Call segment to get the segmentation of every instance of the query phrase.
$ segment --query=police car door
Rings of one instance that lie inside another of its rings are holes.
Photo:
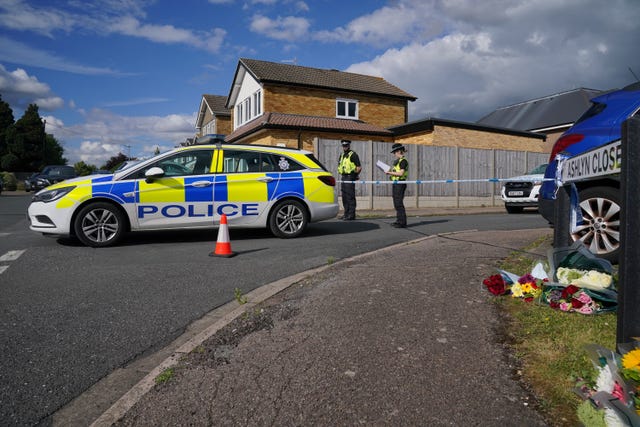
[[[229,224],[238,225],[253,225],[265,222],[266,212],[269,205],[269,188],[277,184],[278,180],[272,174],[266,173],[268,168],[263,165],[263,156],[266,160],[268,155],[259,151],[224,149],[223,158],[220,173],[216,175],[214,196],[216,220],[224,213],[227,217]]]
[[[202,149],[196,150],[192,149],[178,152],[160,159],[144,168],[136,186],[138,191],[137,198],[136,215],[139,229],[148,229],[213,226],[213,186],[214,176],[212,170],[213,149]],[[159,177],[145,178],[144,173],[154,167],[160,168],[163,172]]]

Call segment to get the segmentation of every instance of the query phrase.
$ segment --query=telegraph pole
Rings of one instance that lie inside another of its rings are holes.
[[[46,119],[43,119],[43,127],[42,156],[43,167],[46,166],[46,138],[47,140],[46,133]]]

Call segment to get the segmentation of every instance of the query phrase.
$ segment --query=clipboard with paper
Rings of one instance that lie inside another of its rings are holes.
[[[376,166],[386,173],[387,172],[391,169],[391,166],[379,160],[376,162]]]

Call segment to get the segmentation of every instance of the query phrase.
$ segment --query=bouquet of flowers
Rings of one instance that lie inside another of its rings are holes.
[[[505,271],[499,270],[499,274],[493,275],[483,280],[483,283],[492,294],[497,296],[510,294],[513,298],[521,298],[528,302],[538,299],[542,294],[543,289],[543,285],[549,279],[538,279],[529,273],[519,277],[511,273]]]
[[[640,348],[637,347],[638,343],[633,343],[634,348],[620,354],[599,346],[593,345],[587,346],[587,350],[598,374],[594,384],[589,385],[584,382],[579,383],[576,390],[586,401],[578,407],[578,417],[583,424],[588,427],[597,425],[616,426],[629,426],[636,427],[640,426],[640,401],[638,385],[640,381]]]
[[[495,274],[483,280],[483,284],[486,286],[490,293],[497,296],[508,294],[510,289],[510,285],[501,274]]]
[[[601,310],[601,305],[592,298],[585,290],[574,285],[570,285],[566,287],[550,286],[545,290],[543,300],[547,302],[551,308],[558,309],[567,312],[573,311],[583,314],[593,314]]]
[[[571,284],[583,288],[598,290],[610,288],[613,283],[613,279],[611,275],[606,273],[594,270],[582,270],[564,267],[559,267],[556,271],[556,276],[559,283],[567,285]]]
[[[524,299],[526,302],[530,302],[541,297],[543,285],[548,280],[544,279],[537,279],[530,274],[526,274],[518,278],[517,282],[511,286],[511,293],[512,297]]]

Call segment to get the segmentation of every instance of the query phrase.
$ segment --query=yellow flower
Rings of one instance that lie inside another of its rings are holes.
[[[640,370],[640,348],[632,350],[625,354],[622,358],[622,363],[624,368],[627,369]]]
[[[516,297],[520,298],[523,297],[523,292],[520,284],[519,283],[515,283],[511,288],[512,297]]]
[[[522,293],[527,294],[531,293],[533,289],[530,283],[523,283],[525,284],[521,284]]]

